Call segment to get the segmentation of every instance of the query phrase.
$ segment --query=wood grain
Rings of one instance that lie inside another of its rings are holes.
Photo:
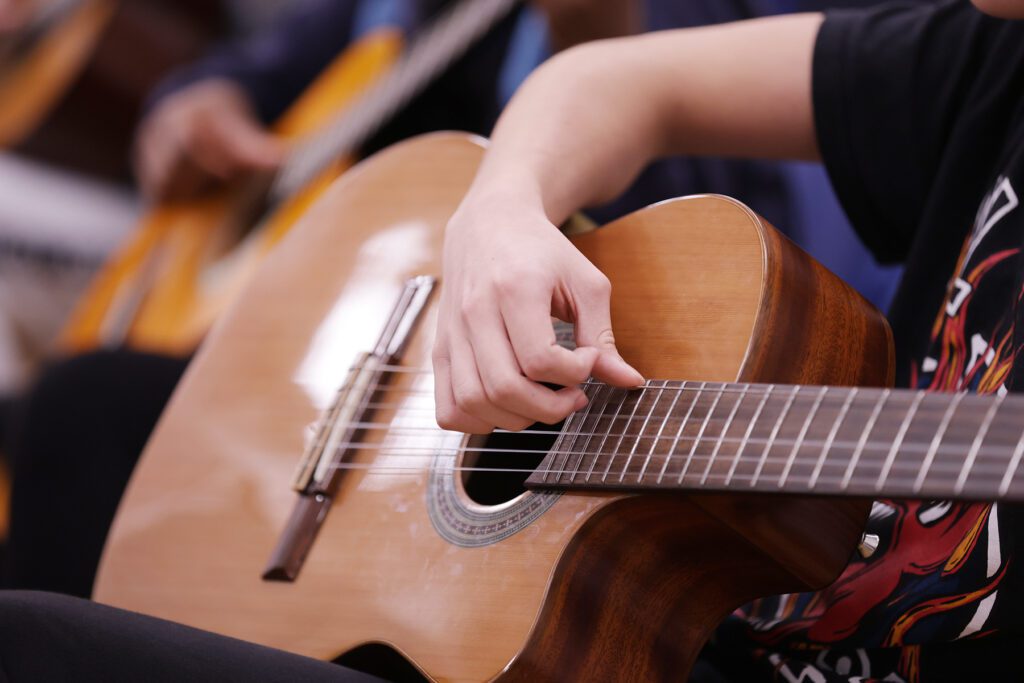
[[[474,547],[458,546],[439,535],[430,516],[432,454],[463,444],[463,437],[437,431],[427,395],[430,375],[402,374],[388,391],[375,421],[400,424],[404,431],[366,431],[366,445],[356,453],[350,470],[296,583],[265,583],[258,577],[295,501],[288,483],[302,449],[303,435],[360,352],[371,348],[407,277],[439,273],[443,227],[471,181],[482,152],[478,142],[450,133],[404,142],[361,164],[335,184],[272,255],[204,344],[167,409],[129,487],[108,541],[94,595],[101,601],[327,660],[366,642],[390,643],[436,681],[563,680],[569,671],[589,680],[680,680],[715,621],[754,595],[821,586],[840,571],[859,534],[862,508],[797,498],[776,499],[768,506],[753,498],[697,496],[565,495],[518,533]],[[575,241],[613,280],[613,319],[624,356],[651,377],[734,380],[745,374],[760,345],[787,342],[794,331],[774,322],[786,307],[765,303],[769,286],[788,279],[765,269],[790,263],[767,236],[770,229],[741,204],[721,198],[699,197],[661,204]],[[432,305],[404,360],[410,368],[428,369],[436,312]],[[470,502],[455,476],[456,503],[487,519],[538,494],[491,508]],[[775,375],[798,372],[804,357],[781,355]],[[823,369],[819,380],[856,375],[855,369]],[[880,362],[855,351],[836,356],[848,363]],[[891,370],[884,366],[867,375],[883,380]]]

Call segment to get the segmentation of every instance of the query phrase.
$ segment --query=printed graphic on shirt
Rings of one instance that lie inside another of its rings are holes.
[[[945,501],[884,501],[875,503],[866,532],[878,537],[877,549],[857,555],[837,582],[822,592],[779,596],[756,601],[742,610],[754,638],[763,645],[779,680],[815,682],[864,678],[912,683],[920,679],[921,644],[976,637],[999,630],[993,620],[1003,583],[1015,568],[1011,541],[1004,536],[1012,525],[1001,523],[999,506]],[[1018,195],[1010,179],[1000,176],[980,206],[933,327],[929,352],[913,369],[912,385],[926,390],[1005,394],[1019,346],[1015,347],[1015,311],[1023,293],[1016,277],[1019,269],[1019,219],[1009,220],[1020,211]],[[769,654],[781,648],[816,648],[798,659]],[[871,650],[843,648],[844,641],[866,646]]]

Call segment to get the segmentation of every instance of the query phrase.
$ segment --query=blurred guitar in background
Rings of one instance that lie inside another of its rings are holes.
[[[197,57],[224,26],[219,2],[159,0],[40,0],[30,3],[29,15],[21,29],[0,35],[0,146],[70,169],[117,180],[128,179],[131,136],[146,93],[172,68]]]
[[[141,350],[179,355],[192,353],[215,319],[261,261],[332,180],[352,165],[362,145],[514,7],[517,0],[462,0],[440,14],[405,50],[398,30],[384,29],[366,36],[341,53],[273,126],[274,133],[292,142],[292,154],[274,178],[251,179],[195,200],[162,203],[146,216],[133,237],[104,268],[69,320],[60,345],[62,351],[75,352],[125,345]]]

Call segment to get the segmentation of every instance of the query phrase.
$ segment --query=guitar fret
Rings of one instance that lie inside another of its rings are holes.
[[[703,472],[700,481],[700,486],[704,487],[714,462],[727,435],[728,431],[743,400],[749,391],[750,385],[745,384],[735,402],[729,413],[725,424],[714,447]]]
[[[959,496],[962,492],[969,474],[996,412],[1003,401],[1004,396],[1000,396],[994,400],[986,413],[981,426],[975,438],[969,451],[954,487],[954,493]]]
[[[924,482],[931,467],[939,447],[958,406],[966,394],[963,391],[954,395],[942,417],[937,431],[930,444],[913,487],[914,493],[919,493],[923,486]]]
[[[1011,395],[981,396],[964,392],[941,394],[915,390],[871,390],[841,387],[651,380],[639,391],[619,389],[593,380],[583,385],[590,400],[585,408],[569,417],[556,444],[527,485],[585,486],[592,481],[597,488],[666,488],[824,492],[835,495],[982,500],[1024,500],[1024,434],[1015,417],[1024,409],[1024,398]]]
[[[723,485],[728,486],[734,475],[742,454],[747,445],[748,441],[768,399],[775,388],[775,384],[770,384],[765,391],[746,430],[738,447]]]
[[[783,488],[787,480],[798,452],[806,436],[808,430],[814,417],[819,409],[822,401],[827,393],[828,387],[823,385],[817,394],[811,410],[808,416],[805,420],[788,458],[778,484],[778,488]]]
[[[607,405],[610,395],[613,393],[612,388],[606,385],[598,385],[596,392],[589,402],[587,407],[588,417],[591,412],[596,412],[594,424],[588,429],[584,429],[587,434],[587,439],[583,446],[577,449],[574,443],[570,450],[579,450],[575,465],[572,469],[572,473],[569,479],[570,483],[574,482],[584,458],[590,454],[588,450],[604,416],[604,409]],[[591,409],[596,403],[597,398],[601,396],[603,391],[604,398],[597,410],[593,411]],[[591,466],[592,467],[600,452],[594,454]],[[586,418],[583,424],[586,427]]]
[[[704,419],[691,447],[678,478],[677,484],[681,485],[692,461],[693,457],[706,429],[712,414],[720,399],[724,392],[726,385],[722,384],[719,389],[717,394]]]
[[[827,436],[820,453],[811,476],[808,481],[808,489],[814,489],[817,483],[826,460],[834,441],[853,402],[858,393],[858,388],[855,387],[848,391],[847,396]]]
[[[1022,456],[1024,456],[1024,432],[1018,440],[1010,460],[999,487],[999,497],[1005,496],[1009,489],[1013,477],[1020,463]]]
[[[675,454],[677,447],[686,425],[706,386],[707,382],[701,382],[699,387],[695,390],[691,390],[694,397],[686,413],[682,419],[679,427],[669,448],[660,472],[655,484],[661,484],[663,478],[667,470],[668,465]],[[687,389],[687,383],[683,382],[682,389]]]
[[[843,491],[847,489],[854,470],[855,470],[870,434],[874,427],[879,415],[891,392],[888,388],[881,392],[873,410],[851,457],[840,486]]]
[[[563,427],[562,434],[564,438],[560,439],[561,443],[569,441],[566,447],[559,450],[551,460],[551,464],[545,474],[545,482],[550,482],[550,477],[554,475],[556,484],[565,472],[565,468],[575,448],[575,444],[579,437],[587,417],[592,407],[591,400],[584,411],[573,413]],[[569,440],[571,433],[571,442]]]
[[[602,436],[601,442],[597,449],[595,457],[588,470],[585,478],[585,482],[589,482],[595,468],[602,455],[609,436],[616,427],[623,406],[629,395],[627,391],[621,389],[616,390],[622,394],[609,423],[609,427]]]
[[[666,414],[660,424],[656,435],[652,441],[651,447],[640,471],[637,478],[637,483],[641,483],[647,471],[649,464],[658,444],[660,443],[665,426],[671,418],[680,395],[684,392],[677,390],[674,396]],[[669,456],[666,453],[666,463]]]
[[[666,383],[664,380],[658,390],[657,394],[652,402],[651,407],[640,428],[636,439],[626,459],[619,477],[619,483],[623,482],[631,462],[643,438],[650,420],[655,411],[658,404],[663,394]],[[653,450],[656,441],[651,445]]]
[[[750,485],[751,488],[755,487],[759,479],[765,465],[770,451],[775,441],[785,419],[799,391],[799,386],[794,385],[789,394],[782,410],[776,421],[774,426],[768,437],[760,459],[751,480]]]
[[[880,491],[888,478],[897,453],[902,444],[909,426],[915,415],[919,406],[925,395],[925,391],[917,391],[905,417],[900,426],[895,440],[891,446],[887,454],[881,471],[876,481],[875,490]]]
[[[606,481],[611,469],[615,456],[618,452],[628,431],[628,427],[632,422],[636,414],[647,388],[647,384],[637,393],[633,393],[637,398],[630,415],[622,427],[617,441],[615,447],[611,450],[605,470],[601,478],[602,483]]]

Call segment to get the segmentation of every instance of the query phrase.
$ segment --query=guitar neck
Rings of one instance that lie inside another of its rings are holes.
[[[527,482],[528,487],[582,490],[693,491],[765,492],[929,499],[1024,500],[1024,477],[1016,473],[1024,451],[1024,397],[1005,394],[984,396],[906,390],[701,382],[649,381],[642,389],[626,391],[595,382],[586,386],[591,404],[568,419],[550,453]]]
[[[444,13],[421,33],[396,67],[364,96],[324,130],[306,139],[293,154],[277,178],[271,192],[272,197],[279,199],[288,197],[312,180],[336,159],[354,152],[390,119],[446,70],[450,64],[460,56],[511,10],[518,0],[463,0]]]

